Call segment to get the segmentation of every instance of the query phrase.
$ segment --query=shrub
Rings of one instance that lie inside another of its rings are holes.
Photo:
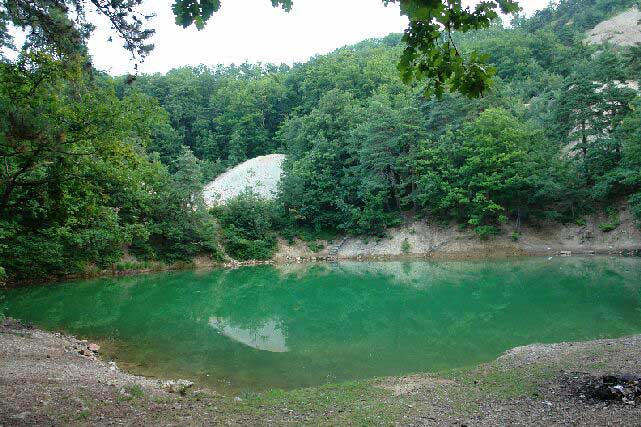
[[[411,250],[411,246],[407,238],[405,238],[402,243],[401,245],[401,249],[402,253],[406,255],[409,254],[410,250]]]
[[[619,224],[613,223],[604,223],[599,225],[599,229],[603,232],[606,233],[610,232],[614,230],[618,227]]]
[[[219,222],[222,229],[223,245],[228,255],[238,260],[264,260],[272,257],[277,245],[274,230],[279,222],[277,207],[274,202],[261,199],[250,191],[248,191],[228,201],[225,205],[214,208],[212,212]]]
[[[520,239],[521,233],[515,231],[511,233],[511,239],[515,242],[516,242]]]
[[[482,226],[477,226],[473,229],[477,234],[481,240],[487,240],[492,236],[497,235],[499,232],[498,228],[494,226],[490,225],[480,225]]]
[[[315,253],[322,251],[325,247],[324,245],[317,242],[309,242],[307,245],[310,250]]]
[[[641,221],[641,192],[639,192],[630,197],[629,201],[631,210],[636,219]]]
[[[609,222],[605,223],[599,225],[599,228],[602,232],[607,233],[612,231],[616,229],[620,225],[620,221],[617,210],[611,207],[606,209],[606,213],[607,213],[609,218]]]
[[[118,271],[137,270],[141,270],[148,269],[153,267],[152,263],[148,261],[120,261],[115,264],[115,269]]]
[[[232,226],[224,230],[223,235],[223,241],[226,252],[232,257],[239,261],[260,260],[266,260],[271,258],[276,248],[276,240],[271,236],[267,236],[263,239],[248,239],[244,237],[244,233]]]

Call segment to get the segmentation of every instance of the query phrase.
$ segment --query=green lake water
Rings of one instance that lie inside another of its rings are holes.
[[[102,343],[106,353],[133,372],[165,378],[188,378],[215,388],[247,390],[309,386],[338,381],[439,370],[473,365],[492,360],[511,347],[529,344],[587,340],[641,333],[641,259],[637,258],[541,258],[475,261],[354,263],[268,266],[201,272],[177,272],[131,277],[101,279],[4,291],[0,303],[6,315],[29,321],[45,329],[60,330]]]

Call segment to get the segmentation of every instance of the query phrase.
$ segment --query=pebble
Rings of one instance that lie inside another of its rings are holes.
[[[11,416],[11,419],[20,420],[24,420],[30,413],[25,411],[15,415]]]

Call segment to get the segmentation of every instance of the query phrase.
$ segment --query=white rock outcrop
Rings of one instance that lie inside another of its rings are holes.
[[[260,197],[269,200],[275,198],[278,190],[278,185],[282,175],[282,164],[285,159],[285,155],[281,154],[272,154],[254,158],[240,164],[228,171],[220,175],[213,181],[205,186],[203,193],[206,205],[210,207],[220,204],[224,204],[228,200],[239,195],[248,189],[250,189]]]
[[[588,42],[595,44],[599,44],[605,42],[620,46],[632,46],[637,43],[641,43],[641,11],[636,7],[633,8],[600,23],[592,30],[588,32]]]

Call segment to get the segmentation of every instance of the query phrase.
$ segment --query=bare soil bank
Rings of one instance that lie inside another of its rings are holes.
[[[598,227],[611,221],[604,213],[584,218],[586,224],[561,224],[553,221],[523,225],[516,235],[513,226],[505,225],[500,234],[483,241],[469,229],[461,230],[454,224],[441,225],[419,220],[413,221],[389,231],[386,238],[348,236],[331,241],[318,240],[315,245],[296,239],[292,245],[283,239],[278,239],[278,248],[272,260],[239,262],[232,260],[221,262],[205,257],[194,258],[191,263],[164,264],[159,262],[149,263],[140,262],[127,253],[121,261],[130,268],[118,270],[98,270],[90,267],[84,274],[62,277],[53,277],[35,282],[9,283],[14,286],[108,276],[130,275],[177,270],[223,268],[234,268],[245,265],[249,265],[336,260],[356,260],[433,259],[472,259],[500,257],[555,255],[607,254],[614,255],[641,255],[641,229],[638,221],[633,218],[628,206],[625,204],[619,207],[619,224],[613,231],[605,232]],[[323,247],[321,251],[311,251],[310,246]]]
[[[0,327],[0,425],[13,426],[40,425],[382,425],[631,425],[641,424],[641,405],[591,401],[581,394],[583,385],[607,374],[617,373],[640,374],[641,336],[613,340],[520,347],[506,353],[494,362],[478,367],[435,375],[421,374],[404,377],[362,381],[287,392],[246,393],[241,396],[223,395],[207,390],[186,389],[184,393],[167,391],[160,381],[131,375],[98,358],[83,356],[78,352],[88,344],[73,337],[38,330],[7,319]]]
[[[499,256],[550,255],[571,254],[631,254],[641,252],[641,231],[626,204],[619,209],[619,224],[616,229],[608,232],[602,231],[599,226],[612,221],[603,213],[584,218],[585,225],[544,222],[536,224],[525,224],[518,232],[510,225],[504,226],[500,234],[482,242],[471,230],[459,230],[455,224],[443,225],[434,224],[426,221],[415,221],[398,228],[390,230],[387,238],[367,238],[349,237],[338,249],[336,256],[340,259],[379,259],[404,257],[413,258],[475,258]],[[340,241],[328,242],[318,242],[325,247],[321,252],[312,252],[306,243],[298,241],[293,245],[280,240],[279,250],[275,257],[275,261],[290,261],[299,258],[309,259],[328,256],[331,249],[340,245]]]

